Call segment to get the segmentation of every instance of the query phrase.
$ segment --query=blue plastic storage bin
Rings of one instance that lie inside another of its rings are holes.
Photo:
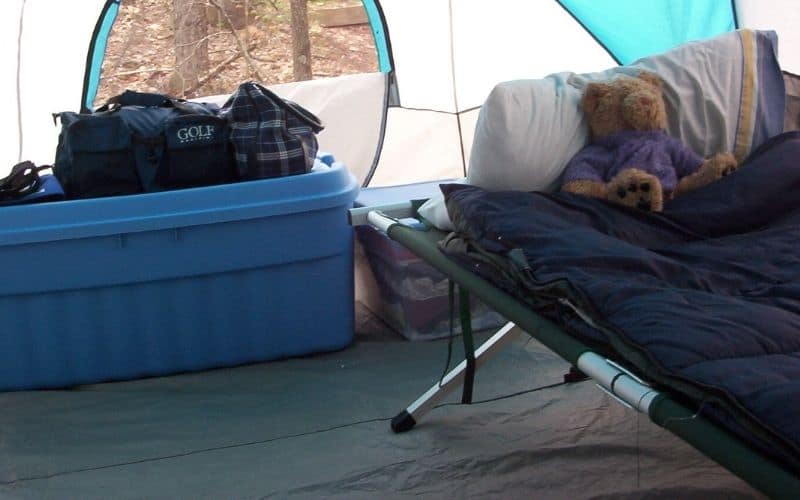
[[[346,212],[358,193],[357,183],[344,167],[337,164],[297,176],[158,193],[1,208],[0,224],[0,260],[4,267],[0,288],[0,391],[55,387],[206,369],[345,348],[353,339],[353,238]]]

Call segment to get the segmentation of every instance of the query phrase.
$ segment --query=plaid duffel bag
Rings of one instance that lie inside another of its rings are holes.
[[[236,166],[241,179],[257,179],[295,175],[308,172],[312,168],[318,147],[316,134],[324,128],[319,119],[313,114],[296,103],[284,99],[262,86],[254,82],[247,82],[240,85],[223,106],[221,114],[227,119],[230,131],[230,141],[233,148]]]

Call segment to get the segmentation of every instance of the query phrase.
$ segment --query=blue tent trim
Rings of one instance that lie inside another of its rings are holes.
[[[620,64],[629,64],[643,57],[663,52],[683,43],[708,38],[736,29],[737,23],[733,3],[716,0],[651,0],[644,2],[637,0],[619,0],[599,2],[595,0],[557,0],[609,53]]]
[[[120,0],[108,0],[102,10],[93,34],[88,52],[81,110],[86,113],[92,109],[99,85],[102,63],[104,58],[109,35],[117,16],[119,10]]]
[[[375,0],[361,0],[367,15],[370,27],[372,31],[376,49],[380,72],[391,72],[393,68],[393,63],[385,19],[382,10]]]

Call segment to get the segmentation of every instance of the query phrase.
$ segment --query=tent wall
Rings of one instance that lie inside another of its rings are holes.
[[[514,0],[496,0],[491,2],[453,1],[452,6],[452,34],[454,77],[459,112],[480,106],[497,83],[515,79],[540,78],[552,73],[564,71],[589,72],[617,65],[606,51],[592,39],[556,1],[521,2]]]
[[[455,94],[452,75],[452,60],[450,48],[449,2],[434,2],[423,0],[389,0],[381,2],[388,26],[399,92],[402,106],[408,108],[455,112]]]
[[[465,169],[469,162],[474,132],[480,108],[476,108],[456,114],[431,111],[411,110],[394,107],[389,109],[387,120],[385,137],[378,168],[369,186],[385,186],[442,179],[451,179],[464,177],[466,173]]]
[[[345,75],[340,77],[272,85],[271,89],[285,98],[292,100],[313,111],[323,121],[325,128],[318,136],[320,150],[333,153],[337,160],[342,161],[358,179],[365,179],[373,164],[381,139],[388,88],[388,73],[367,73],[363,74]]]
[[[5,15],[0,16],[0,45],[2,52],[4,70],[0,76],[0,105],[6,112],[6,117],[3,135],[4,139],[0,160],[0,174],[2,174],[20,159],[20,145],[19,115],[17,93],[17,53],[20,18],[22,7],[22,0],[7,0],[5,7]]]
[[[43,164],[53,163],[57,132],[51,113],[77,109],[82,90],[84,69],[89,43],[104,0],[59,1],[47,0],[5,0],[2,7],[6,11],[2,23],[2,56],[4,71],[0,78],[0,91],[6,110],[19,110],[13,121],[22,125],[12,129],[17,135],[15,142],[8,141],[0,153],[0,169],[6,171],[19,160],[26,159]]]
[[[684,42],[709,38],[736,28],[735,15],[732,2],[719,0],[616,0],[612,2],[598,2],[594,0],[558,0],[614,57],[621,64],[629,64],[643,57],[663,52]]]
[[[401,105],[406,108],[427,109],[454,113],[479,106],[497,82],[520,78],[538,78],[553,72],[568,70],[590,71],[616,65],[614,61],[574,20],[559,4],[553,1],[521,2],[514,0],[498,0],[491,2],[404,0],[388,0],[382,2],[390,33]]]
[[[382,2],[391,39],[401,110],[392,108],[389,112],[384,143],[377,169],[369,185],[379,186],[464,176],[479,108],[495,84],[501,81],[523,78],[538,78],[554,72],[567,70],[590,71],[614,66],[615,62],[557,2],[521,2],[514,0],[497,0],[493,2],[402,0],[387,0]]]
[[[763,30],[774,30],[778,35],[778,59],[782,69],[795,74],[800,74],[800,4],[795,0],[735,0],[737,16],[741,27]]]
[[[450,179],[464,176],[464,163],[462,159],[457,117],[455,114],[433,111],[412,110],[393,107],[388,111],[384,141],[378,166],[374,175],[370,182],[369,186],[383,186],[410,183],[435,179]]]
[[[384,0],[383,4],[396,66],[399,103],[407,112],[390,112],[385,142],[376,174],[369,185],[383,185],[434,179],[438,176],[459,177],[468,160],[475,120],[468,120],[462,113],[479,107],[497,82],[519,79],[540,78],[552,73],[567,71],[580,73],[599,71],[665,50],[687,41],[708,38],[739,27],[774,28],[779,32],[781,61],[785,69],[796,72],[794,58],[800,56],[800,29],[800,12],[794,0],[740,0],[735,2],[716,0],[619,0],[604,2],[592,0],[571,0],[524,2],[513,0],[478,2],[463,0]],[[453,114],[454,119],[427,117],[425,109]],[[460,132],[460,138],[447,137]]]

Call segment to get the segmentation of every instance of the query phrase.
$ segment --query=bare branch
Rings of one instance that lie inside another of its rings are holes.
[[[221,35],[226,35],[230,33],[227,31],[219,31],[214,33],[209,34],[200,39],[190,42],[183,44],[176,44],[175,46],[176,48],[181,47],[187,47],[187,46],[200,44],[206,41],[208,41],[213,37]]]
[[[226,67],[244,55],[242,51],[237,51],[236,53],[228,57],[214,68],[208,72],[208,74],[198,80],[197,84],[186,90],[187,94],[197,91],[209,82],[213,78],[219,74]],[[254,49],[254,45],[247,48],[250,49]]]
[[[174,68],[169,67],[167,68],[150,68],[135,70],[117,72],[112,74],[108,75],[108,77],[114,77],[127,76],[136,74],[147,73],[167,73],[171,72]]]

